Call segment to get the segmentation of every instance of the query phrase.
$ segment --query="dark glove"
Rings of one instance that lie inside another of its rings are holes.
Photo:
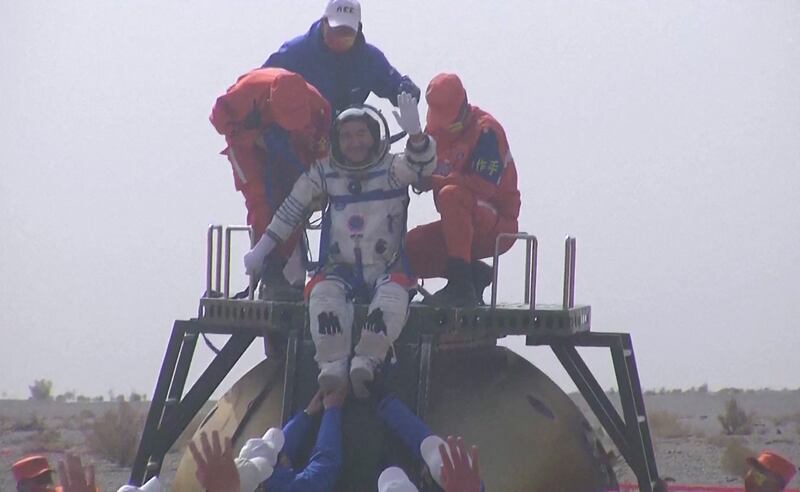
[[[403,76],[399,85],[397,89],[397,96],[404,92],[410,94],[416,101],[420,101],[421,91],[408,76]]]

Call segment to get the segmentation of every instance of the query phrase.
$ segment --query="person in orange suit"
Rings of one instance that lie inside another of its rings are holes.
[[[245,73],[214,103],[210,120],[217,132],[225,136],[227,147],[222,153],[227,156],[232,166],[235,186],[244,195],[247,212],[247,222],[253,229],[255,242],[259,239],[296,180],[315,160],[326,156],[329,150],[328,139],[332,118],[330,105],[314,87],[297,74],[280,68],[262,68]],[[299,227],[290,239],[281,244],[276,255],[271,255],[269,265],[265,265],[261,279],[261,297],[274,300],[302,300],[302,286],[296,287],[289,284],[283,274],[283,267],[297,247],[303,231]]]
[[[483,291],[491,281],[491,267],[478,260],[493,256],[497,236],[501,233],[516,233],[521,202],[517,184],[517,174],[504,129],[489,113],[469,103],[461,80],[456,74],[440,73],[432,79],[426,91],[428,106],[426,130],[437,141],[437,168],[428,185],[432,189],[436,207],[440,214],[440,220],[414,228],[408,233],[406,250],[413,273],[421,278],[446,277],[448,284],[426,301],[440,306],[473,306],[481,300]],[[507,251],[513,243],[513,238],[500,243],[500,253]]]
[[[58,466],[60,485],[56,486],[53,479],[53,471],[46,457],[39,455],[28,456],[17,461],[12,465],[12,473],[16,482],[18,492],[99,492],[95,484],[95,472],[93,464],[84,467],[79,456],[67,452],[64,460],[59,461]]]
[[[749,469],[745,476],[744,483],[746,492],[781,492],[788,486],[797,471],[797,467],[789,461],[776,453],[769,451],[762,451],[757,458],[748,457],[747,462]]]

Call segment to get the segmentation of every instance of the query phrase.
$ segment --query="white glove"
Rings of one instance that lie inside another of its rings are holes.
[[[118,489],[118,492],[162,492],[164,488],[157,476],[150,479],[150,480],[140,487],[137,487],[129,485],[124,485]]]
[[[421,125],[417,102],[413,96],[403,91],[397,98],[397,105],[399,112],[393,109],[393,113],[399,125],[409,136],[421,133]]]
[[[446,442],[441,437],[432,434],[426,437],[420,444],[420,452],[424,462],[426,463],[433,479],[440,487],[444,487],[441,476],[442,472],[443,461],[439,449],[439,445],[444,445],[448,453],[450,452]]]
[[[248,459],[252,459],[258,457],[266,459],[273,467],[276,464],[278,455],[284,444],[284,436],[282,431],[277,428],[270,428],[265,435],[261,438],[248,439],[240,451],[239,458]]]
[[[253,248],[244,255],[244,265],[247,275],[258,275],[261,271],[263,267],[264,261],[268,254],[273,250],[276,245],[276,240],[266,233],[265,232]]]
[[[240,490],[243,492],[254,492],[260,484],[271,477],[274,470],[273,466],[268,463],[264,458],[257,457],[249,460],[241,458],[236,458],[235,463],[240,479]]]

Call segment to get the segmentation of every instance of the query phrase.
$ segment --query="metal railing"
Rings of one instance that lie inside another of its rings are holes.
[[[511,238],[516,239],[524,239],[526,243],[526,258],[525,271],[524,302],[530,306],[531,313],[535,310],[538,260],[538,240],[536,236],[522,232],[518,233],[501,233],[496,237],[493,261],[493,278],[491,296],[491,309],[495,309],[497,305],[497,298],[499,274],[500,244],[502,240]],[[568,235],[565,240],[564,272],[563,287],[563,309],[569,309],[574,307],[576,252],[576,239]]]
[[[493,278],[491,296],[491,309],[495,309],[497,303],[498,281],[500,250],[500,241],[507,238],[521,239],[525,239],[526,243],[525,292],[524,300],[526,304],[530,304],[530,309],[532,313],[535,309],[536,289],[536,275],[538,259],[538,239],[533,235],[528,234],[524,232],[518,233],[502,233],[498,235],[495,241],[495,246],[493,260]]]
[[[205,297],[211,297],[212,292],[221,292],[224,299],[230,299],[231,255],[232,232],[247,232],[250,239],[250,248],[254,246],[254,239],[251,227],[238,225],[226,226],[212,224],[208,226],[207,240],[206,285]],[[253,301],[257,277],[250,276],[248,298]],[[224,285],[222,281],[224,265]],[[223,229],[224,231],[224,251],[223,248]],[[223,261],[223,251],[224,253],[224,264]]]
[[[222,244],[222,236],[223,226],[213,224],[208,226],[207,239],[207,256],[206,279],[206,297],[210,296],[213,291],[221,292]],[[216,274],[214,278],[214,285],[212,290],[212,273],[214,270],[214,240],[216,232]]]
[[[564,280],[563,291],[563,308],[568,309],[574,307],[575,273],[576,247],[576,241],[574,237],[567,236],[565,240]]]

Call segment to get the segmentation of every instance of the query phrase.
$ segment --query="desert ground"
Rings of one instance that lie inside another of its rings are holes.
[[[739,390],[733,389],[711,392],[702,387],[688,391],[672,390],[646,391],[645,398],[660,475],[682,483],[733,485],[740,483],[744,456],[765,449],[777,451],[796,463],[800,462],[800,390]],[[0,400],[0,492],[9,492],[15,489],[10,467],[14,461],[28,453],[45,453],[54,465],[64,451],[74,451],[94,462],[97,470],[98,486],[104,491],[114,491],[127,481],[130,469],[115,462],[111,448],[123,456],[133,446],[112,442],[112,437],[138,431],[149,403],[135,400],[121,409],[119,402],[74,401]],[[735,430],[739,435],[726,435],[719,417],[726,415],[726,405],[733,397],[746,417]],[[162,476],[166,483],[170,483],[189,436],[183,436],[167,457]],[[633,482],[633,475],[621,459],[617,459],[615,467],[620,482]],[[572,397],[599,430],[599,425],[580,396],[576,394]],[[604,437],[608,451],[617,454],[609,439]],[[800,487],[800,479],[796,478],[790,486]],[[616,403],[617,395],[612,392],[608,395]]]

